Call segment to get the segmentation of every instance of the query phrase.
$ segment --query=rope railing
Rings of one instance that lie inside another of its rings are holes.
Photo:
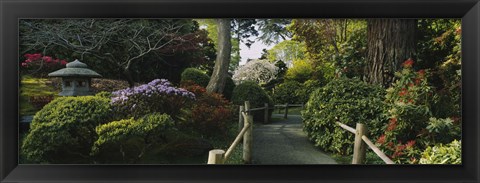
[[[355,129],[349,126],[344,124],[337,121],[336,124],[340,126],[342,128],[354,134],[355,134],[354,153],[353,152],[352,164],[363,164],[365,161],[366,153],[365,148],[366,150],[366,145],[379,157],[387,164],[396,164],[375,145],[370,140],[366,135],[367,133],[367,129],[365,125],[360,123],[357,123],[357,125]]]

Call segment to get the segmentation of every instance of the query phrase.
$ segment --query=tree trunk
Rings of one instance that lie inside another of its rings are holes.
[[[415,40],[414,36],[417,22],[415,19],[369,19],[367,25],[367,34],[368,48],[366,61],[367,61],[365,72],[365,79],[368,83],[381,85],[387,88],[393,81],[394,77],[394,73],[400,69],[403,62],[409,58],[413,58],[415,51]]]
[[[212,93],[213,92],[218,93],[222,93],[224,88],[229,66],[231,54],[231,19],[217,19],[218,27],[218,45],[217,56],[213,72],[210,80],[206,88],[208,93]]]

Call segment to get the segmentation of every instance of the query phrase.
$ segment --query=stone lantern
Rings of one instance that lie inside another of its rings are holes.
[[[59,93],[60,96],[77,96],[92,95],[93,93],[91,90],[91,78],[95,78],[102,77],[101,75],[94,71],[89,69],[86,64],[79,61],[78,59],[74,61],[66,64],[66,68],[61,69],[48,74],[48,76],[53,77],[62,77],[62,92]]]

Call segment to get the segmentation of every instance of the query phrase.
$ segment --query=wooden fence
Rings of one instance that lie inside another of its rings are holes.
[[[366,156],[366,147],[368,144],[368,147],[374,151],[376,155],[380,157],[386,164],[395,164],[392,160],[387,157],[382,151],[369,140],[367,136],[365,136],[368,132],[368,131],[367,127],[363,124],[361,123],[357,123],[355,129],[342,123],[338,122],[335,123],[340,126],[342,128],[354,134],[355,134],[354,149],[352,161],[352,164],[364,164]]]
[[[250,102],[245,100],[245,106],[241,106],[240,115],[239,117],[243,123],[241,130],[235,139],[226,152],[221,149],[216,149],[209,151],[208,164],[224,164],[228,159],[235,148],[240,142],[243,138],[243,160],[246,165],[251,163],[252,142],[253,136],[252,137],[253,129],[253,120],[252,109],[250,109]]]
[[[209,151],[208,164],[224,164],[228,159],[231,154],[235,148],[240,142],[243,138],[243,159],[244,163],[249,164],[251,163],[251,157],[252,143],[253,135],[252,137],[253,125],[253,116],[252,112],[257,111],[264,110],[264,119],[263,123],[269,123],[269,110],[277,108],[285,108],[284,117],[286,120],[288,113],[288,107],[303,107],[303,104],[290,104],[286,103],[285,105],[274,105],[273,107],[269,107],[268,103],[264,103],[264,107],[255,108],[251,108],[249,101],[245,101],[244,106],[239,106],[239,129],[241,129],[239,133],[227,151],[220,149],[216,149]]]

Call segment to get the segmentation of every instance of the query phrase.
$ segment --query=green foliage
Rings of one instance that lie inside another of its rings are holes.
[[[21,151],[28,161],[39,163],[91,163],[92,160],[89,154],[92,145],[96,138],[95,127],[106,122],[110,119],[110,99],[96,96],[84,96],[82,97],[61,97],[54,100],[48,104],[35,115],[31,124],[31,128],[22,145]]]
[[[274,88],[273,99],[276,104],[283,104],[287,103],[292,104],[297,104],[302,103],[301,98],[298,92],[302,89],[302,84],[296,81],[288,81],[284,83],[279,85],[278,85]]]
[[[20,115],[33,115],[43,107],[43,105],[37,106],[32,103],[32,99],[40,97],[51,98],[56,97],[60,90],[54,87],[52,81],[48,79],[44,78],[36,78],[29,75],[24,75],[21,77],[20,92]]]
[[[182,82],[190,80],[199,85],[203,87],[205,87],[207,86],[210,79],[210,77],[202,71],[198,69],[192,68],[186,68],[181,74],[181,80]]]
[[[285,40],[276,45],[270,49],[268,51],[268,55],[267,57],[270,62],[278,61],[291,62],[295,60],[301,60],[305,59],[305,51],[306,53],[305,43],[292,40]]]
[[[337,153],[342,155],[351,154],[353,150],[354,135],[344,130],[334,122],[338,121],[350,126],[356,126],[356,123],[363,123],[368,127],[369,131],[368,137],[377,137],[381,132],[383,118],[381,115],[384,109],[383,98],[384,94],[384,90],[380,87],[369,85],[358,79],[338,78],[312,93],[304,111],[302,112],[302,116],[304,124],[304,130],[307,134],[310,140],[314,142],[316,146],[327,152]]]
[[[453,140],[452,142],[446,145],[440,144],[436,145],[432,147],[427,147],[424,152],[423,150],[422,156],[419,162],[421,164],[461,164],[462,162],[461,141]]]
[[[365,20],[361,19],[294,19],[288,28],[293,34],[293,40],[305,42],[306,52],[305,51],[306,59],[311,60],[314,69],[318,76],[322,76],[328,80],[331,80],[335,73],[350,77],[357,77],[363,75],[363,67],[365,63],[366,47],[366,40],[367,24]]]
[[[286,73],[285,78],[287,80],[291,80],[296,81],[302,83],[308,80],[309,79],[311,79],[314,72],[314,68],[312,68],[312,64],[305,60],[296,60],[294,61],[293,62],[293,67],[289,68]]]
[[[459,35],[461,31],[460,27],[461,23],[461,19],[418,19],[418,28],[416,32],[418,40],[417,41],[417,49],[418,57],[417,59],[418,63],[417,68],[421,69],[424,68],[433,68],[441,64],[441,62],[445,61],[445,58],[455,53],[455,48],[459,42],[459,40],[455,40],[455,36]]]
[[[429,133],[429,139],[433,140],[432,141],[431,143],[447,143],[451,141],[453,139],[461,139],[461,125],[460,125],[458,120],[453,120],[450,118],[439,118],[431,117],[428,122],[428,124],[426,127]]]
[[[128,119],[124,119],[107,123],[96,127],[95,131],[97,132],[98,138],[93,145],[91,155],[102,156],[101,160],[107,162],[118,160],[121,158],[124,163],[135,163],[141,159],[146,152],[159,145],[165,143],[165,134],[167,130],[171,130],[174,123],[172,118],[166,114],[153,113],[136,120],[132,118]]]
[[[301,86],[300,90],[297,90],[297,94],[299,97],[299,102],[304,104],[307,103],[311,94],[312,93],[317,89],[321,87],[325,84],[318,80],[308,80],[304,82],[302,88]]]
[[[412,67],[415,61],[409,59],[403,63],[403,69],[395,73],[397,79],[387,91],[386,98],[386,102],[388,106],[385,117],[389,118],[389,122],[384,125],[384,134],[377,141],[383,151],[394,161],[398,163],[417,163],[421,151],[422,145],[428,142],[423,138],[418,138],[423,135],[419,134],[424,129],[431,115],[429,101],[430,103],[433,89],[428,82],[428,71],[422,70],[415,72]],[[409,150],[406,148],[408,143]]]
[[[437,118],[432,111],[432,104],[435,98],[434,93],[435,88],[431,86],[429,80],[430,72],[425,70],[414,71],[412,67],[414,63],[413,60],[408,60],[403,63],[403,69],[395,74],[397,79],[387,91],[386,100],[388,107],[385,115],[390,119],[388,123],[384,125],[384,134],[377,141],[383,151],[393,160],[399,163],[409,163],[413,164],[417,163],[421,155],[420,152],[428,146],[438,143],[447,143],[455,139],[460,138],[461,124],[458,118]]]
[[[236,87],[233,91],[232,100],[233,104],[238,105],[244,105],[245,100],[246,101],[250,101],[251,107],[254,108],[260,107],[264,107],[264,103],[268,103],[270,107],[274,105],[273,101],[266,92],[266,91],[262,89],[259,85],[254,82],[250,81],[246,81],[236,86]],[[254,120],[263,120],[264,110],[262,110],[254,112]],[[272,111],[274,110],[270,110],[269,115],[271,116]]]

